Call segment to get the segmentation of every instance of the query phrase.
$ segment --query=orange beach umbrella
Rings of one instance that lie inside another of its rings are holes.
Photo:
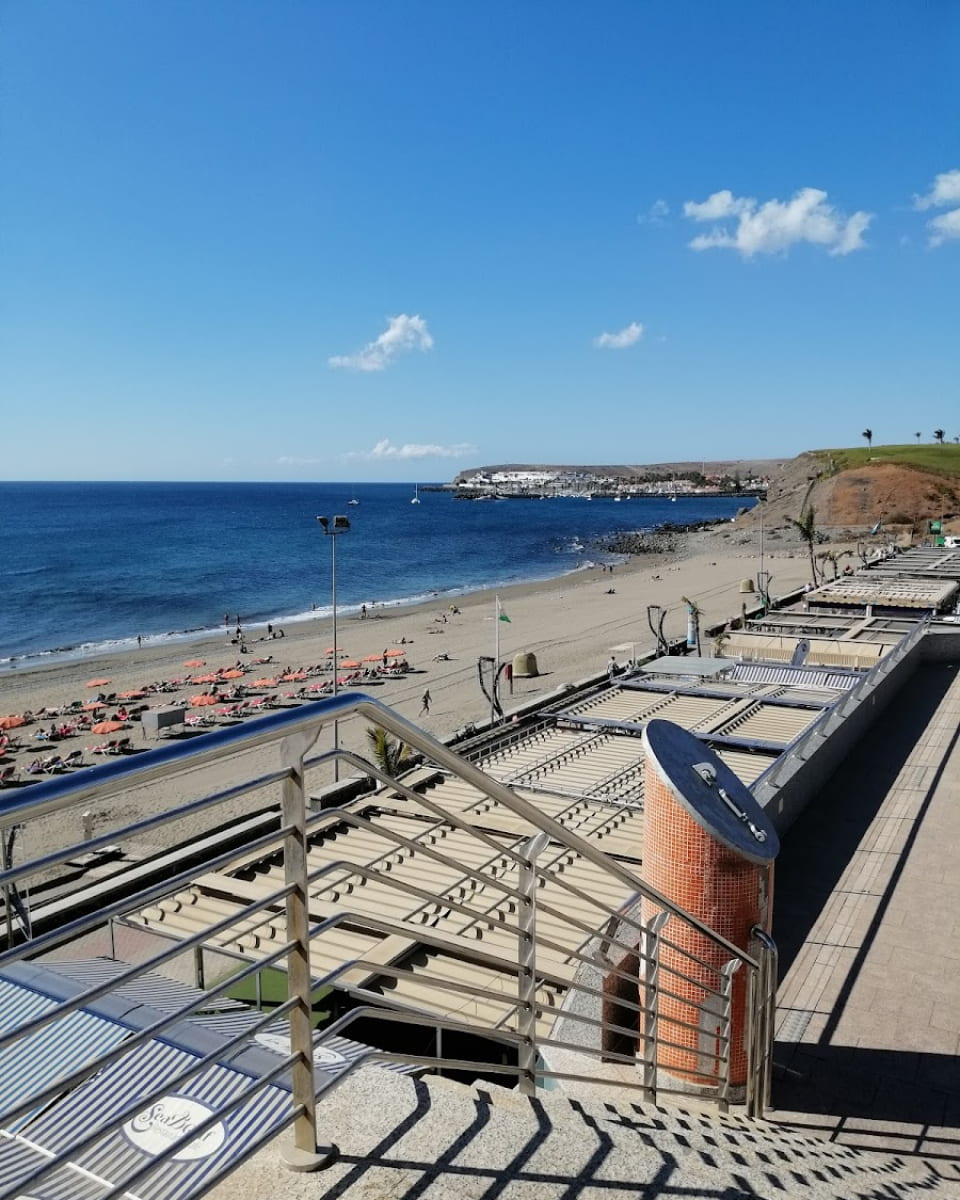
[[[244,670],[237,668],[233,668],[221,671],[221,678],[228,679],[241,678],[244,674]]]
[[[104,707],[103,703],[98,701],[92,701],[81,705],[81,711],[91,712]]]
[[[119,698],[127,699],[130,698],[142,698],[145,693],[139,689],[133,689],[118,693]]]
[[[26,718],[19,714],[11,715],[0,717],[0,729],[12,729],[26,724]]]
[[[125,724],[117,720],[106,720],[94,724],[91,728],[91,732],[97,734],[109,734],[125,728]]]
[[[222,703],[222,699],[208,694],[203,693],[191,697],[190,702],[192,706],[196,707],[212,705]]]
[[[218,682],[219,676],[215,673],[208,673],[203,675],[199,675],[192,678],[192,682],[197,684],[202,683],[209,683]]]
[[[112,682],[110,678],[96,678],[87,682],[85,686],[90,687],[96,687],[106,685]]]
[[[195,658],[194,659],[188,660],[184,662],[184,666],[192,668],[201,667],[206,665],[206,661]]]
[[[253,680],[252,687],[275,687],[277,683],[277,678],[262,678],[254,681]]]
[[[402,648],[394,648],[386,650],[386,657],[406,657],[406,650]]]
[[[373,653],[375,654],[370,654],[364,657],[363,662],[377,662],[381,661],[382,656],[379,654]]]

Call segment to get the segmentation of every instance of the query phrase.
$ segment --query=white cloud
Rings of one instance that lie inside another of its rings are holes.
[[[924,210],[934,207],[948,207],[955,204],[960,205],[960,169],[954,169],[937,175],[930,190],[925,196],[914,196],[914,207],[919,210]]]
[[[697,221],[711,221],[737,216],[756,206],[756,201],[751,198],[735,198],[730,190],[725,189],[712,194],[706,201],[699,203],[689,201],[684,203],[684,216]]]
[[[689,244],[692,249],[730,248],[749,258],[756,254],[786,253],[790,246],[802,242],[824,247],[833,256],[843,256],[864,247],[863,235],[873,218],[871,214],[860,210],[848,218],[827,203],[827,192],[814,188],[802,188],[786,203],[773,199],[761,204],[752,197],[736,197],[728,190],[714,193],[701,203],[686,202],[683,214],[695,221],[715,221],[736,218],[735,227],[718,227],[706,234],[698,235]]]
[[[377,442],[370,451],[349,451],[344,457],[351,459],[378,460],[415,460],[435,457],[444,458],[458,458],[475,455],[478,451],[476,446],[466,443],[448,445],[408,443],[401,445],[393,445],[388,438],[384,438]]]
[[[387,329],[374,340],[353,355],[335,355],[327,360],[332,368],[346,368],[361,371],[383,371],[398,354],[416,349],[427,351],[433,347],[434,341],[428,330],[426,321],[419,315],[402,314],[388,318]]]
[[[914,207],[919,210],[927,210],[933,207],[948,208],[954,205],[960,205],[960,169],[954,169],[937,175],[929,192],[922,196],[914,196]],[[960,238],[960,207],[956,207],[931,219],[927,224],[930,247],[937,247],[947,241]]]
[[[663,224],[670,213],[670,208],[666,201],[662,199],[657,199],[645,213],[638,214],[637,219],[638,224],[652,224],[656,225]]]
[[[608,349],[624,349],[634,345],[642,338],[644,331],[643,325],[637,322],[633,322],[623,329],[615,333],[604,332],[593,340],[594,347]]]
[[[928,227],[931,231],[930,239],[930,245],[934,247],[938,246],[949,240],[960,239],[960,207],[951,211],[939,215],[928,222]]]

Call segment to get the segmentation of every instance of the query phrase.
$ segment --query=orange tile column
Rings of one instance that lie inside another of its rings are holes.
[[[767,928],[772,880],[772,858],[778,848],[776,833],[750,793],[713,752],[690,733],[665,721],[652,721],[645,732],[645,808],[643,878],[663,896],[740,948],[748,951],[752,927]],[[660,949],[658,1067],[696,1086],[715,1084],[718,1076],[719,999],[710,995],[721,987],[721,970],[732,956],[677,917],[666,925]],[[734,977],[730,1084],[738,1086],[746,1082],[745,1020],[747,975],[741,968]],[[642,914],[645,923],[661,910],[659,906],[644,900]],[[715,774],[712,784],[703,779],[704,766]]]

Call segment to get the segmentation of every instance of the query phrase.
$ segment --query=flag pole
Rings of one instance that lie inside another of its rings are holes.
[[[495,722],[496,711],[495,704],[496,688],[500,654],[500,635],[499,631],[500,621],[500,606],[499,595],[495,596],[495,653],[493,671],[493,677],[491,683],[491,710],[490,723],[492,727]]]

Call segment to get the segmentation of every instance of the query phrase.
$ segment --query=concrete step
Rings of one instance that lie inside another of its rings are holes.
[[[320,1175],[290,1176],[278,1164],[276,1147],[260,1153],[210,1195],[216,1200],[232,1200],[239,1192],[288,1198],[368,1200],[407,1195],[428,1200],[469,1200],[496,1196],[498,1200],[634,1200],[682,1196],[687,1200],[783,1200],[794,1197],[814,1200],[957,1200],[957,1186],[924,1161],[859,1151],[739,1116],[712,1116],[699,1109],[647,1104],[612,1094],[606,1102],[584,1101],[554,1092],[529,1099],[487,1083],[466,1087],[445,1079],[397,1077],[375,1068],[356,1072],[319,1106],[322,1137],[340,1147],[340,1161]]]

